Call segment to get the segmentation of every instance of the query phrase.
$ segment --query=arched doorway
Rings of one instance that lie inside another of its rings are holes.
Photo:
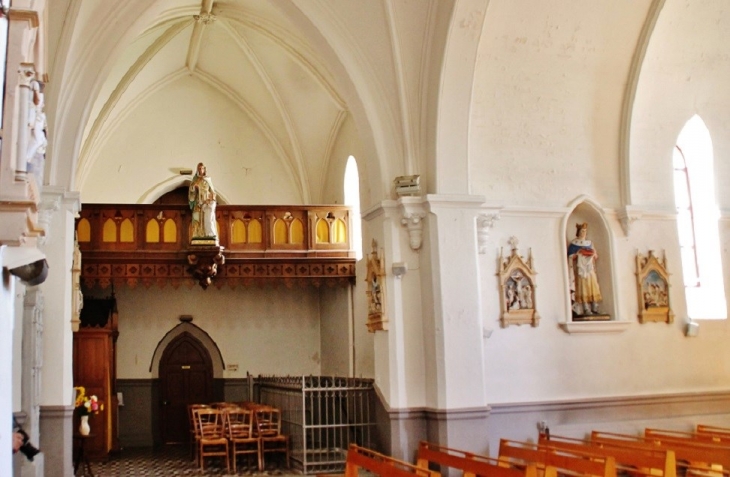
[[[210,355],[201,342],[189,333],[185,332],[181,334],[168,345],[163,353],[159,366],[161,409],[161,435],[164,443],[177,443],[186,442],[189,437],[189,428],[187,410],[188,405],[194,403],[207,403],[212,400],[213,392],[213,369]]]

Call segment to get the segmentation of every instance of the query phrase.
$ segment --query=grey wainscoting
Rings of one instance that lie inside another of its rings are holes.
[[[159,379],[117,379],[117,392],[122,393],[124,405],[119,407],[119,417],[118,434],[121,447],[146,447],[155,445],[160,443],[159,414]]]
[[[40,448],[43,452],[45,474],[47,477],[68,476],[73,475],[72,451],[73,419],[74,406],[40,406]]]

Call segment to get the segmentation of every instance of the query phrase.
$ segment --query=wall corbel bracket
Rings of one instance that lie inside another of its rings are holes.
[[[213,278],[218,274],[218,267],[225,263],[225,256],[222,254],[223,246],[192,246],[187,256],[188,266],[188,270],[194,278],[198,280],[199,285],[206,290],[211,283]]]
[[[487,242],[489,238],[489,233],[491,229],[500,218],[499,212],[493,212],[491,213],[483,213],[478,215],[476,220],[477,228],[478,249],[480,254],[485,254],[487,251]]]
[[[618,215],[619,220],[623,230],[627,238],[630,234],[633,223],[641,219],[643,214],[637,210],[630,207],[631,206],[626,206],[619,210]]]

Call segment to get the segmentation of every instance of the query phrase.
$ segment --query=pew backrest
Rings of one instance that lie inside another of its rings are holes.
[[[610,445],[553,435],[548,437],[541,433],[539,437],[538,444],[542,446],[550,446],[563,450],[584,453],[592,452],[605,457],[614,457],[618,470],[628,470],[623,467],[630,467],[634,470],[644,474],[665,477],[676,477],[676,461],[674,452],[670,450],[653,448],[645,449],[639,449],[630,447]]]
[[[697,433],[701,434],[705,434],[716,435],[722,437],[730,438],[730,428],[727,428],[715,426],[698,424],[696,428]]]
[[[705,465],[709,466],[720,465],[722,469],[730,469],[730,449],[716,446],[709,443],[692,442],[687,440],[654,437],[650,438],[597,431],[592,431],[591,436],[591,441],[617,445],[630,446],[645,449],[654,447],[674,451],[677,461],[685,461],[694,466]]]
[[[487,477],[537,477],[537,465],[529,464],[520,469],[508,466],[500,465],[499,460],[459,450],[453,449],[422,441],[419,445],[417,457],[417,467],[428,468],[431,463],[462,471],[464,477],[482,476]]]
[[[352,444],[348,449],[345,472],[345,477],[358,477],[360,468],[366,470],[377,475],[392,477],[411,477],[415,476],[424,477],[440,477],[440,473],[435,471],[418,467],[414,465],[376,452],[372,450]]]
[[[708,443],[713,443],[726,446],[730,446],[730,434],[726,435],[722,435],[696,432],[687,432],[670,430],[646,428],[644,433],[645,437],[655,437],[664,438],[685,440]]]
[[[556,469],[558,474],[567,474],[586,475],[602,477],[616,477],[616,466],[614,457],[604,457],[592,452],[585,453],[563,450],[529,443],[500,439],[499,461],[505,464],[528,463],[534,463],[540,468],[544,468],[547,476],[550,468]]]

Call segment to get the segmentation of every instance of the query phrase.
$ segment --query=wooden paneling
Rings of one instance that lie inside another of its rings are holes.
[[[349,284],[355,277],[355,253],[351,245],[350,208],[342,206],[243,206],[221,205],[217,208],[219,240],[226,261],[218,267],[215,286],[257,285],[273,281],[281,281],[288,285],[295,280],[317,286],[324,284]],[[116,204],[84,204],[77,223],[81,236],[89,239],[78,243],[84,259],[81,278],[86,286],[108,287],[113,284],[132,286],[190,285],[196,283],[188,267],[187,255],[197,252],[190,244],[190,212],[187,205],[161,204],[126,205]],[[317,238],[317,226],[327,229],[326,241]],[[156,236],[150,240],[148,234]]]
[[[97,317],[82,313],[81,328],[73,335],[73,370],[74,386],[84,386],[87,395],[96,395],[103,406],[99,413],[91,416],[89,420],[92,431],[92,435],[87,444],[85,450],[91,459],[104,459],[112,449],[118,448],[117,436],[118,410],[115,386],[116,374],[116,362],[117,314],[114,299],[109,300],[89,300],[85,310],[97,310],[101,313],[108,313],[108,319],[104,320]],[[77,414],[74,419],[74,433],[78,430],[79,418]],[[103,326],[90,326],[91,323],[103,323]]]

